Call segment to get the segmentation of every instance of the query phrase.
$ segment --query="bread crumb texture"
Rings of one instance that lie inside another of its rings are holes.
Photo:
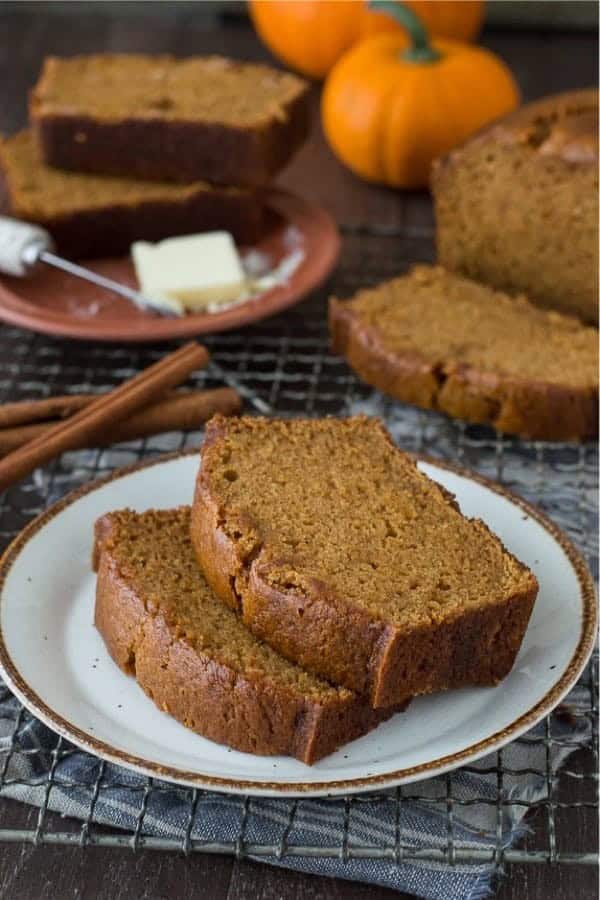
[[[523,296],[513,297],[482,284],[433,266],[417,266],[408,274],[389,281],[373,289],[361,291],[350,303],[350,308],[365,326],[375,330],[383,347],[394,353],[416,353],[435,365],[465,365],[482,371],[547,383],[561,384],[577,388],[588,388],[598,385],[598,333],[593,327],[585,326],[574,317],[543,310],[533,305]]]
[[[438,259],[444,266],[514,293],[523,292],[541,305],[576,315],[595,324],[598,320],[598,91],[590,89],[552,96],[526,106],[477,135],[435,165],[431,184],[435,202]]]
[[[269,563],[267,580],[275,587],[309,595],[311,582],[321,582],[349,604],[362,608],[374,618],[397,626],[437,624],[468,609],[496,603],[502,598],[531,585],[532,574],[508,552],[481,520],[464,518],[451,496],[421,472],[408,456],[398,451],[377,421],[359,417],[343,420],[273,420],[242,418],[230,424],[220,420],[215,427],[225,427],[218,441],[204,451],[203,462],[212,492],[229,522],[251,518],[253,529],[237,531],[241,555]]]
[[[166,55],[118,54],[93,54],[68,58],[50,57],[46,59],[41,77],[33,96],[33,107],[36,113],[44,115],[92,116],[99,121],[116,121],[138,118],[210,122],[242,128],[253,127],[269,120],[285,120],[288,116],[286,107],[305,92],[307,83],[292,74],[259,64],[240,62],[217,56],[180,58]]]

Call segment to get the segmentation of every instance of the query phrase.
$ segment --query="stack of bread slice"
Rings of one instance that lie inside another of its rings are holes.
[[[468,685],[495,685],[509,673],[523,639],[537,592],[536,578],[481,521],[465,518],[451,495],[419,470],[413,460],[396,448],[380,422],[371,419],[279,420],[216,417],[208,424],[192,507],[140,513],[125,510],[106,515],[96,525],[95,564],[98,569],[96,623],[115,662],[135,678],[160,707],[200,734],[235,748],[259,754],[288,754],[310,764],[403,709],[413,696]]]
[[[262,65],[236,62],[216,56],[179,59],[165,55],[99,54],[67,58],[47,58],[29,101],[31,128],[0,141],[0,199],[4,213],[44,226],[51,233],[60,252],[70,257],[96,257],[126,253],[136,240],[156,241],[177,235],[214,230],[228,230],[238,242],[249,243],[258,238],[265,227],[265,213],[260,192],[291,157],[307,136],[309,121],[307,84],[296,76]]]

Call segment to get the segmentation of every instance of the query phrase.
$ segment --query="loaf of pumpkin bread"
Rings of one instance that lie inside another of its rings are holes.
[[[258,186],[267,183],[289,160],[309,133],[308,84],[294,75],[264,65],[244,63],[215,56],[178,59],[168,55],[96,54],[67,58],[48,57],[30,99],[30,115],[47,163],[61,168],[150,179],[183,181],[203,180],[234,185]]]
[[[412,460],[396,448],[380,422],[368,419],[281,420],[244,417],[234,420],[216,416],[208,424],[192,510],[191,531],[193,545],[207,583],[257,637],[304,668],[367,696],[375,708],[388,707],[411,696],[471,684],[494,685],[509,673],[524,635],[537,592],[536,577],[510,553],[480,520],[464,518],[452,496],[421,472]]]
[[[361,698],[345,688],[336,688],[287,661],[251,635],[235,614],[214,597],[197,566],[190,540],[190,508],[186,507],[170,510],[150,510],[141,514],[126,509],[104,515],[95,525],[94,566],[98,572],[94,621],[116,663],[136,680],[159,707],[201,735],[237,749],[261,755],[290,755],[310,764],[373,728],[393,711],[375,711]]]
[[[496,429],[534,439],[581,440],[598,436],[598,331],[581,323],[578,319],[534,306],[523,297],[513,297],[439,267],[417,266],[410,273],[359,293],[347,302],[331,299],[329,317],[332,346],[366,382],[404,402],[445,413],[471,422],[492,424]]]
[[[231,232],[238,242],[249,243],[259,238],[263,229],[264,209],[255,192],[200,182],[184,185],[163,182],[141,181],[123,177],[91,175],[64,171],[47,166],[40,157],[39,149],[31,131],[23,131],[0,142],[0,209],[7,214],[41,225],[51,233],[59,252],[71,258],[88,258],[126,254],[135,240],[157,241],[176,235],[222,229]]]
[[[598,317],[598,91],[590,89],[557,95],[530,104],[479,133],[433,167],[432,186],[435,204],[438,261],[444,266],[511,292],[524,292],[535,302],[596,324]]]

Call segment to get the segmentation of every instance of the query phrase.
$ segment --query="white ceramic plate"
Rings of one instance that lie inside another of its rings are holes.
[[[583,561],[567,538],[533,508],[488,482],[451,467],[421,460],[422,469],[454,493],[466,515],[482,517],[512,552],[532,568],[540,582],[540,591],[525,639],[512,672],[497,688],[462,689],[414,700],[409,709],[310,768],[292,758],[260,757],[233,751],[194,734],[157,709],[137,685],[114,665],[93,625],[95,577],[90,570],[93,522],[106,511],[126,506],[139,510],[190,503],[198,461],[197,453],[173,455],[119,471],[72,494],[33,521],[11,545],[0,564],[0,670],[13,691],[33,714],[77,745],[110,761],[179,783],[226,791],[279,796],[333,795],[384,788],[428,777],[459,766],[503,745],[531,727],[557,704],[577,679],[591,652],[595,634],[596,611],[593,584]]]

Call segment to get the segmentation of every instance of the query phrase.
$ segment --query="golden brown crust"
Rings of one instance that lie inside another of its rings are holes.
[[[377,619],[366,610],[347,603],[320,580],[303,578],[301,591],[297,586],[274,586],[268,577],[274,563],[263,559],[259,542],[250,553],[244,552],[239,541],[239,519],[220,507],[211,483],[210,460],[206,450],[217,444],[226,427],[226,419],[216,416],[209,424],[192,508],[191,539],[205,578],[216,595],[237,611],[251,631],[283,655],[307,669],[369,697],[374,708],[386,708],[411,696],[471,684],[494,685],[509,673],[527,627],[539,585],[530,572],[526,588],[484,608],[457,615],[454,620],[401,629]],[[449,504],[455,505],[454,498],[441,489]],[[245,524],[252,528],[251,516],[244,512]]]
[[[521,107],[505,117],[486,126],[446,156],[434,162],[434,180],[440,178],[447,171],[450,176],[453,166],[459,163],[465,148],[476,143],[493,142],[512,144],[521,143],[543,156],[553,156],[570,163],[597,167],[598,155],[598,90],[590,88],[545,97]]]
[[[157,706],[199,734],[242,751],[265,755],[291,755],[310,765],[339,746],[367,732],[390,716],[394,710],[376,712],[360,697],[332,699],[322,704],[251,673],[244,676],[191,646],[159,612],[151,612],[123,575],[111,550],[112,517],[109,513],[96,522],[93,563],[98,572],[95,612],[95,623],[114,661],[127,673],[132,675]]]
[[[369,384],[404,402],[445,413],[471,422],[491,425],[499,430],[532,439],[577,441],[598,437],[598,391],[592,387],[587,390],[529,380],[519,379],[483,371],[464,365],[436,365],[415,353],[395,354],[384,347],[376,331],[365,326],[348,303],[332,297],[329,308],[329,327],[333,351],[344,356],[357,374]]]

